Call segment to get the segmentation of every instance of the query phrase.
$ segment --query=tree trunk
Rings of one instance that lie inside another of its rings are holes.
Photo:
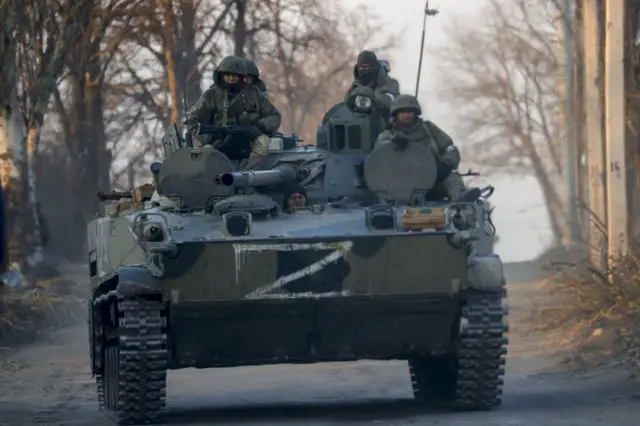
[[[34,203],[25,202],[32,198],[28,191],[29,183],[25,173],[28,169],[26,162],[27,158],[25,148],[27,136],[25,123],[23,119],[18,101],[15,97],[12,101],[3,99],[4,107],[0,109],[0,182],[3,188],[5,215],[5,221],[4,225],[6,234],[9,263],[18,263],[27,270],[34,258],[34,249],[31,242],[33,238],[33,231],[28,228],[32,219],[36,216]]]
[[[97,42],[83,47],[85,54],[85,62],[75,61],[77,72],[69,77],[72,90],[72,101],[69,113],[71,135],[67,135],[69,142],[69,158],[71,163],[70,184],[73,192],[69,198],[68,213],[74,228],[72,250],[74,255],[80,255],[86,243],[86,225],[98,211],[99,203],[96,194],[98,190],[108,190],[110,186],[110,173],[112,156],[107,147],[107,139],[104,120],[103,77],[101,71],[100,48]]]
[[[234,55],[240,57],[246,57],[245,52],[245,47],[247,43],[248,34],[247,33],[246,15],[247,9],[247,0],[235,0],[237,14],[235,22],[234,33]]]
[[[183,56],[182,71],[184,75],[183,79],[186,86],[181,88],[186,95],[187,103],[187,108],[195,103],[202,93],[201,86],[201,81],[202,77],[199,69],[195,29],[197,28],[196,21],[196,6],[193,0],[183,0],[181,3],[181,32]]]
[[[28,249],[28,255],[26,260],[29,267],[34,267],[44,261],[42,245],[42,238],[40,230],[40,222],[37,210],[36,181],[35,166],[36,154],[39,143],[41,126],[37,123],[28,129],[26,140],[26,153],[23,172],[24,180],[23,185],[23,189],[25,196],[23,202],[25,206],[25,232],[24,237],[25,241],[25,245]]]
[[[632,160],[628,162],[627,183],[629,213],[629,231],[633,240],[637,240],[640,236],[640,49],[636,41],[640,34],[640,4],[631,1],[627,6],[626,14],[628,15],[626,34],[628,41],[625,45],[626,52],[625,65],[626,69],[627,113],[628,117],[626,138],[627,142],[628,158]]]
[[[77,74],[73,75],[69,80],[72,87],[72,102],[68,117],[71,122],[71,134],[67,136],[69,141],[69,157],[71,164],[69,177],[71,190],[71,195],[68,199],[67,209],[70,221],[73,225],[73,236],[70,250],[73,255],[79,255],[85,243],[85,225],[96,208],[96,203],[95,191],[92,196],[92,188],[94,191],[99,183],[99,165],[96,147],[93,142],[92,137],[90,112],[87,107],[88,95],[87,73],[80,67]]]

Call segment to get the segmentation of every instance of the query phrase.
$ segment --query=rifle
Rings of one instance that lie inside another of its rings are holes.
[[[474,172],[470,169],[465,173],[459,173],[459,175],[463,177],[476,176],[480,176],[480,173],[476,172]]]

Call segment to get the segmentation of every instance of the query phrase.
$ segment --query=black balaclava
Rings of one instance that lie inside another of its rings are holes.
[[[244,76],[240,76],[239,82],[234,84],[228,84],[224,82],[223,76],[224,72],[217,72],[217,79],[219,87],[224,88],[222,89],[227,89],[229,93],[236,94],[242,90],[245,85]]]
[[[371,83],[375,78],[378,72],[379,68],[379,63],[376,54],[373,52],[364,50],[358,55],[357,62],[357,73],[358,77],[362,83],[367,84]],[[366,69],[360,69],[361,65],[367,65],[370,66]]]

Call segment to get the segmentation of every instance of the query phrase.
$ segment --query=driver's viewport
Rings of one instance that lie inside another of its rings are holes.
[[[326,119],[318,131],[318,146],[335,153],[344,154],[369,154],[373,149],[378,136],[385,128],[385,121],[381,114],[374,112],[367,114],[363,114],[355,113],[348,108],[345,103],[341,107],[329,112],[332,115]]]

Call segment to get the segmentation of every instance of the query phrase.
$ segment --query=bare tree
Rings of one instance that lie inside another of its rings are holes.
[[[80,34],[82,20],[90,10],[91,0],[52,2],[41,0],[27,0],[23,2],[0,2],[0,58],[2,62],[0,76],[0,127],[0,141],[2,181],[7,199],[8,216],[9,254],[10,258],[27,266],[35,266],[42,261],[42,244],[36,207],[35,156],[39,146],[40,135],[51,96],[65,68],[66,61],[73,45]]]
[[[264,52],[260,65],[274,103],[283,113],[283,129],[301,134],[305,140],[312,140],[323,114],[334,104],[341,101],[353,79],[353,67],[357,53],[365,47],[382,53],[394,46],[396,34],[391,34],[377,46],[366,46],[372,43],[373,35],[381,31],[368,9],[359,8],[356,12],[347,13],[338,2],[307,0],[273,0],[264,4],[265,12],[262,16],[267,18],[271,24],[271,30],[259,34],[258,42]]]
[[[104,2],[91,2],[89,13],[77,18],[81,31],[67,59],[67,73],[54,90],[53,105],[56,126],[49,126],[49,132],[57,130],[58,136],[48,139],[62,148],[47,147],[46,155],[39,155],[39,172],[48,176],[55,175],[57,180],[46,179],[43,183],[44,187],[38,193],[45,216],[56,223],[51,250],[64,252],[68,255],[81,254],[85,243],[85,224],[98,211],[98,200],[95,195],[97,190],[109,187],[112,156],[108,145],[119,137],[131,120],[129,116],[135,114],[135,109],[119,110],[120,103],[113,102],[105,90],[109,70],[120,44],[131,33],[135,10],[144,1],[140,0],[109,0]],[[51,158],[52,153],[63,153],[62,158]],[[62,194],[59,188],[70,188],[69,193]],[[61,169],[57,168],[62,164],[66,165]]]
[[[458,131],[464,141],[465,161],[476,163],[488,173],[508,173],[529,174],[535,177],[542,189],[553,234],[557,242],[561,240],[564,227],[562,211],[563,203],[559,191],[562,175],[559,124],[559,102],[556,90],[556,47],[554,19],[557,11],[554,1],[490,0],[481,21],[470,25],[459,22],[453,24],[447,32],[449,43],[438,52],[443,82],[441,95],[457,112]]]
[[[324,112],[336,102],[340,101],[353,77],[352,66],[358,51],[368,44],[373,33],[380,28],[367,11],[348,14],[341,8],[339,0],[321,2],[317,0],[173,0],[155,0],[142,3],[135,11],[136,28],[121,43],[105,79],[105,91],[117,106],[110,114],[122,123],[136,123],[116,133],[126,136],[114,151],[114,161],[119,163],[111,174],[112,184],[122,184],[135,179],[130,172],[159,156],[159,142],[162,131],[169,123],[181,121],[183,80],[186,80],[187,96],[190,105],[199,96],[201,87],[208,79],[221,56],[232,52],[239,56],[248,56],[257,61],[273,95],[286,120],[283,129],[301,132],[305,137],[314,134]],[[278,47],[278,58],[271,58]],[[380,48],[391,45],[382,41]]]
[[[192,0],[154,0],[145,2],[137,10],[137,31],[126,40],[118,54],[118,79],[110,84],[109,89],[115,93],[125,94],[146,106],[147,110],[166,125],[181,122],[183,110],[183,94],[186,90],[187,103],[193,103],[200,96],[202,73],[207,69],[207,65],[219,55],[218,38],[222,33],[222,28],[228,23],[234,0],[204,2]],[[182,88],[184,82],[187,88]]]

